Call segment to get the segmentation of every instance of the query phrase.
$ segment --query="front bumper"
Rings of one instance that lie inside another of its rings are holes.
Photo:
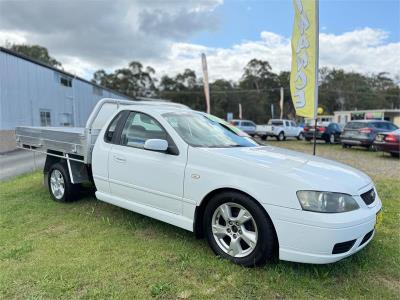
[[[279,244],[279,258],[282,260],[305,263],[320,264],[324,264],[336,262],[357,252],[364,248],[372,239],[375,233],[376,216],[382,206],[378,195],[375,201],[369,206],[360,206],[360,209],[351,212],[334,214],[317,213],[280,207],[271,205],[265,205],[275,227],[277,233]],[[336,254],[332,254],[334,248],[336,244],[348,242],[355,240],[351,247],[343,253]]]

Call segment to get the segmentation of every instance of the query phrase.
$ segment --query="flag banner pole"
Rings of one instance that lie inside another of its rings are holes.
[[[201,54],[202,61],[203,79],[204,90],[206,103],[206,111],[209,115],[210,113],[210,94],[209,87],[208,70],[206,57],[204,53]]]
[[[280,115],[280,119],[283,119],[283,111],[284,95],[284,90],[282,86],[280,89],[280,111],[281,109]]]
[[[314,128],[313,141],[313,154],[315,157],[316,153],[316,140],[317,124],[317,118],[315,118]]]
[[[294,18],[293,31],[291,41],[292,55],[292,59],[290,79],[290,88],[293,104],[296,111],[296,115],[306,118],[314,119],[315,129],[317,125],[318,91],[318,71],[319,49],[319,0],[293,0],[294,13]],[[316,134],[314,131],[314,138],[313,153],[315,156],[316,140]]]
[[[315,49],[316,55],[315,70],[315,86],[314,107],[315,128],[314,132],[313,149],[313,154],[315,157],[316,153],[316,135],[317,127],[318,105],[318,90],[319,68],[319,0],[315,0],[315,44],[316,42]]]

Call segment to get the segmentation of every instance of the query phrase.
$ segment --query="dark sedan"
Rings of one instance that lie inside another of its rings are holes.
[[[377,134],[376,138],[375,139],[374,144],[377,150],[390,153],[392,157],[399,157],[400,151],[400,129],[398,129],[392,132],[381,133]]]
[[[331,143],[332,144],[339,141],[340,137],[340,135],[342,131],[340,127],[337,123],[329,122],[322,122],[317,124],[316,133],[316,139],[319,140],[323,140],[327,143]],[[303,135],[304,133],[305,140],[310,141],[314,138],[314,136],[315,126],[310,126],[308,125],[304,127]]]
[[[387,121],[379,120],[359,120],[355,121],[352,121],[346,124],[343,131],[341,135],[341,143],[344,148],[348,148],[352,146],[360,146],[365,147],[371,150],[375,150],[374,141],[377,134],[383,132],[389,132],[398,129],[398,127],[392,123]]]

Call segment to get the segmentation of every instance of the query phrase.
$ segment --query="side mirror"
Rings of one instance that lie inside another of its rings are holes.
[[[168,143],[166,140],[160,139],[147,139],[144,145],[144,149],[154,151],[167,151],[168,147]]]

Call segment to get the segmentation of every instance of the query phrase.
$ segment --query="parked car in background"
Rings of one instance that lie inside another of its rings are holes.
[[[233,119],[235,120],[231,120],[231,124],[235,126],[241,130],[252,136],[254,136],[256,133],[256,126],[257,126],[253,121],[247,120],[237,120]]]
[[[337,123],[331,122],[322,122],[317,124],[317,129],[313,124],[312,126],[308,125],[307,124],[304,128],[304,134],[305,140],[310,141],[314,138],[314,131],[317,140],[323,140],[327,143],[331,143],[332,144],[340,141],[340,135],[342,131],[340,127]]]
[[[374,143],[376,150],[390,153],[392,157],[399,157],[400,151],[400,129],[391,132],[381,133],[377,134]]]
[[[358,120],[356,121],[352,121],[346,124],[340,138],[343,148],[348,148],[352,146],[360,146],[365,147],[371,150],[375,150],[374,141],[377,134],[383,132],[390,132],[399,128],[392,123],[387,121],[379,120]]]
[[[289,137],[295,137],[299,140],[303,138],[303,128],[297,126],[295,122],[290,120],[280,119],[270,119],[267,125],[258,125],[256,131],[256,135],[258,135],[262,140],[266,140],[268,136],[275,137],[278,141],[282,141]]]

